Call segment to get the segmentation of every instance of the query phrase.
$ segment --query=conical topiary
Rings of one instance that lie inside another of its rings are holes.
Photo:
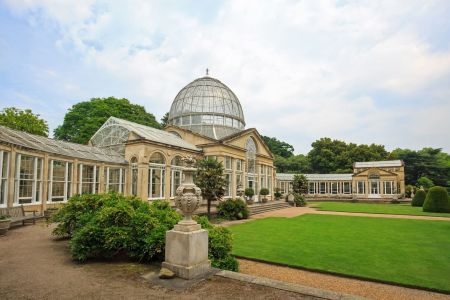
[[[426,212],[450,212],[450,202],[447,190],[443,187],[437,186],[430,188],[427,194],[425,201],[423,205],[423,211]]]
[[[421,207],[423,206],[426,196],[426,192],[423,189],[419,189],[412,200],[411,204],[412,206]]]

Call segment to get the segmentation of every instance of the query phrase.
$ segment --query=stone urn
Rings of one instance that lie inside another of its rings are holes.
[[[9,229],[10,228],[11,220],[9,217],[5,217],[1,219],[0,220],[0,235],[5,235]]]
[[[184,176],[184,180],[182,184],[177,188],[175,200],[174,200],[176,207],[182,211],[184,219],[178,223],[181,225],[183,224],[188,225],[194,225],[198,223],[191,219],[193,212],[201,205],[202,199],[201,193],[201,189],[194,184],[193,179],[194,174],[196,170],[194,167],[196,161],[193,157],[189,156],[190,157],[183,158],[182,161],[185,166],[183,170]]]
[[[176,189],[175,205],[182,211],[184,218],[174,226],[172,230],[166,232],[165,260],[162,264],[162,267],[169,270],[179,277],[186,279],[191,279],[201,277],[208,273],[211,267],[211,263],[208,258],[208,231],[204,229],[194,220],[192,219],[192,215],[196,209],[200,206],[202,200],[201,193],[201,189],[196,186],[193,181],[193,177],[196,170],[194,167],[196,161],[192,156],[182,159],[185,168],[183,169],[184,175],[184,180],[180,187]]]

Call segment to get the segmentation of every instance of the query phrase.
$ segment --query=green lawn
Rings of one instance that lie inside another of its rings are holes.
[[[450,292],[450,222],[442,221],[395,219],[324,215],[314,215],[310,214],[291,218],[269,218],[257,220],[229,227],[234,235],[233,254],[237,256],[251,258],[293,266],[344,274],[365,278],[410,285]]]
[[[308,204],[312,207],[315,207],[320,210],[328,211],[347,212],[376,213],[374,214],[393,214],[408,215],[429,216],[446,217],[450,217],[450,213],[437,213],[423,212],[421,207],[413,207],[409,204],[382,204],[359,203],[337,202],[312,202]]]

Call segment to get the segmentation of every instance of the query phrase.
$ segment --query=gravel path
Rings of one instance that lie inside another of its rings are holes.
[[[349,294],[375,299],[388,299],[411,300],[420,299],[449,300],[450,296],[442,294],[413,289],[378,283],[354,279],[345,278],[337,276],[324,274],[286,267],[251,261],[249,260],[239,259],[241,273],[269,278],[292,283]]]
[[[0,299],[4,300],[11,299],[122,299],[269,299],[312,299],[295,293],[219,277],[213,277],[185,290],[173,290],[154,285],[142,277],[143,274],[157,271],[159,267],[146,264],[113,261],[107,262],[103,261],[91,262],[80,264],[73,262],[69,253],[67,241],[53,241],[50,236],[50,229],[40,223],[10,230],[6,236],[0,236]]]

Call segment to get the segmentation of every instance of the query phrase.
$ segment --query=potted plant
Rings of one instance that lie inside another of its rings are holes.
[[[5,235],[8,230],[9,230],[11,222],[11,220],[10,216],[6,215],[0,215],[0,235]]]
[[[253,189],[251,188],[246,188],[244,193],[247,199],[247,204],[253,204],[253,200],[252,198],[254,195],[255,194]]]
[[[51,208],[47,208],[44,212],[44,216],[47,221],[58,211],[58,208],[54,207],[49,207]]]
[[[266,203],[268,201],[266,197],[269,194],[269,190],[266,188],[261,188],[260,193],[261,196],[263,196],[262,201],[264,203]]]
[[[276,200],[281,200],[279,199],[283,196],[282,195],[280,188],[275,188],[275,190],[274,195]]]

